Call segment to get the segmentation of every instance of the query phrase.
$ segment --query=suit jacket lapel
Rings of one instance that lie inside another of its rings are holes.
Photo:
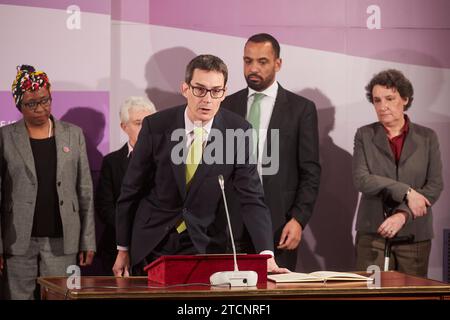
[[[24,120],[22,119],[16,123],[15,132],[14,134],[11,134],[11,138],[16,145],[17,149],[23,160],[26,166],[35,182],[37,182],[37,175],[36,175],[34,159],[31,147],[29,135],[26,128]]]
[[[186,195],[186,187],[185,168],[185,163],[176,164],[171,160],[171,165],[180,194],[182,199],[185,199]],[[169,127],[168,131],[166,133],[170,142],[168,143],[171,151],[180,141],[173,141],[170,139],[172,132],[176,129],[185,129],[184,112],[185,108],[180,108],[180,110],[177,114],[174,125]]]
[[[246,119],[247,113],[248,90],[248,89],[249,88],[242,90],[238,93],[237,102],[236,104],[230,106],[230,109],[245,119]]]
[[[400,157],[399,164],[398,163],[399,166],[403,164],[415,151],[417,148],[417,139],[416,141],[417,136],[414,129],[414,125],[410,121],[409,126],[409,131],[407,135],[406,136],[402,150]]]
[[[125,173],[126,170],[130,159],[128,155],[128,143],[126,143],[119,149],[120,163],[120,168],[122,172],[120,173]]]
[[[277,95],[271,117],[270,119],[265,142],[264,145],[263,157],[267,154],[267,150],[271,150],[271,130],[276,129],[280,130],[283,126],[283,122],[286,112],[285,106],[287,103],[286,93],[279,83],[278,86],[278,90]],[[264,184],[266,184],[268,179],[270,179],[271,175],[264,175],[263,178]],[[267,162],[262,159],[263,164]]]
[[[384,128],[383,128],[382,124],[378,123],[376,124],[375,133],[373,138],[373,142],[376,147],[383,153],[393,162],[395,163],[395,159],[388,141],[387,135]]]
[[[119,150],[119,156],[117,166],[118,170],[114,174],[118,179],[118,181],[122,181],[125,175],[130,159],[130,157],[128,157],[128,143],[124,143],[126,144],[120,149]],[[113,164],[116,165],[116,163]]]
[[[71,151],[70,146],[70,134],[69,130],[65,130],[61,123],[57,120],[53,118],[54,125],[55,131],[56,153],[57,157],[57,181],[61,181],[64,164]]]
[[[285,115],[286,111],[284,107],[287,102],[286,93],[284,89],[278,83],[278,90],[277,95],[272,113],[270,120],[268,129],[268,133],[269,133],[271,129],[279,129],[282,127],[282,123],[284,115]]]

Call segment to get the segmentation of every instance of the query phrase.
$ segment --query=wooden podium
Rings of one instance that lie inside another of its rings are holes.
[[[297,300],[322,299],[326,300],[331,299],[357,300],[364,299],[378,300],[383,299],[409,300],[414,299],[426,300],[430,299],[439,300],[450,300],[450,284],[408,275],[393,271],[381,272],[381,287],[371,288],[364,283],[341,282],[313,283],[299,283],[279,284],[269,281],[264,285],[259,285],[255,287],[214,287],[207,285],[194,285],[170,286],[149,283],[147,277],[133,277],[123,278],[102,276],[98,277],[82,276],[80,280],[81,288],[71,289],[67,287],[68,277],[42,277],[37,279],[41,287],[41,298],[45,300],[78,299],[183,299],[216,299],[220,300],[233,299],[282,299]]]
[[[186,284],[193,284],[197,283],[206,284],[210,284],[210,277],[213,273],[221,271],[234,271],[234,260],[232,254],[206,254],[204,255],[171,255],[163,256],[146,266],[143,270],[147,272],[149,282],[167,285]],[[237,263],[240,271],[255,271],[258,275],[258,285],[267,283],[267,260],[272,256],[257,254],[239,254],[237,257]]]

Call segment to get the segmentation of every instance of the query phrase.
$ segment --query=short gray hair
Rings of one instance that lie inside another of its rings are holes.
[[[150,100],[145,97],[137,96],[130,96],[125,100],[121,106],[120,113],[119,112],[121,123],[126,123],[129,119],[129,114],[130,110],[146,110],[150,112],[151,114],[156,112],[156,109],[154,105]]]

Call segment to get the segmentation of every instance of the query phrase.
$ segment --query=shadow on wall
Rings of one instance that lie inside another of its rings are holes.
[[[184,80],[185,70],[188,63],[197,55],[189,49],[182,47],[175,47],[162,50],[153,54],[150,58],[145,67],[145,78],[147,82],[146,93],[148,98],[156,105],[158,110],[162,110],[185,103],[185,99],[180,93],[181,84]]]
[[[85,137],[87,153],[95,192],[102,163],[103,156],[97,148],[103,139],[105,126],[105,118],[104,114],[89,107],[79,106],[69,109],[61,118],[61,120],[77,125],[82,129]],[[96,255],[92,265],[87,267],[81,267],[82,275],[99,275],[103,274],[102,268],[99,260]],[[96,235],[96,241],[98,243],[104,228],[97,215],[95,215]]]
[[[350,153],[334,144],[329,132],[334,129],[335,117],[335,108],[328,97],[317,89],[306,89],[297,93],[315,102],[318,110],[318,121],[320,148],[320,158],[322,170],[319,193],[315,207],[314,213],[305,231],[309,228],[309,232],[306,232],[299,249],[299,257],[296,269],[306,272],[321,270],[329,270],[346,271],[354,269],[354,248],[352,236],[352,225],[354,214],[357,204],[358,194],[352,184],[352,157]]]
[[[79,106],[69,109],[61,118],[61,120],[74,124],[82,128],[85,137],[87,153],[90,167],[94,184],[96,186],[103,158],[102,153],[97,149],[103,139],[105,126],[105,118],[104,114],[89,107]]]

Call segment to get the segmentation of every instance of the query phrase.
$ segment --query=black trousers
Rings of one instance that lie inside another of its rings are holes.
[[[103,251],[105,252],[99,252],[99,254],[98,255],[101,261],[102,273],[102,275],[105,275],[110,276],[114,275],[112,269],[115,263],[115,261],[117,257],[117,251],[115,252]]]
[[[191,240],[189,234],[187,230],[179,234],[174,227],[152,251],[144,260],[137,264],[132,268],[132,274],[136,276],[145,276],[146,274],[143,269],[146,266],[157,259],[162,256],[169,255],[190,255],[197,254],[198,252]]]
[[[275,249],[274,254],[276,263],[281,267],[287,268],[292,271],[296,271],[296,267],[298,254],[298,248],[294,250],[281,250],[277,249],[278,242],[275,240],[274,247]],[[250,236],[246,230],[242,234],[236,241],[236,250],[238,253],[257,254],[260,252],[256,252],[251,240]],[[275,233],[274,238],[275,239],[280,239],[282,230],[280,227],[279,232]],[[231,243],[229,250],[231,253]]]

